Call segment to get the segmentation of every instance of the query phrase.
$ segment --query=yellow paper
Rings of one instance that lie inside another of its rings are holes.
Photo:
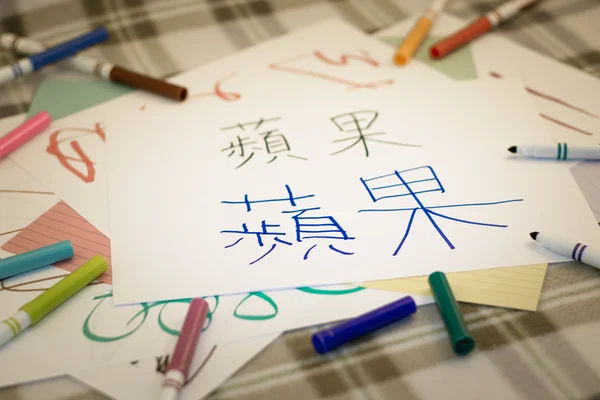
[[[548,264],[535,264],[526,266],[510,267],[454,273],[446,273],[447,277],[457,301],[532,311],[536,310]],[[359,285],[368,288],[406,293],[408,294],[432,296],[426,276],[366,282]]]

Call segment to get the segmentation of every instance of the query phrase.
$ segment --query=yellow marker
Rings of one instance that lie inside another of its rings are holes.
[[[429,32],[434,22],[438,15],[444,8],[449,0],[435,0],[430,7],[422,17],[418,19],[410,32],[395,53],[393,60],[396,65],[406,65]]]

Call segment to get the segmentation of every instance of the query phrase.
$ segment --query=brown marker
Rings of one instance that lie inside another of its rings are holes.
[[[166,97],[178,101],[184,101],[187,97],[187,89],[183,87],[158,79],[143,75],[109,63],[103,63],[82,55],[79,55],[66,59],[63,64],[75,70],[89,74],[95,75],[104,80],[109,80],[142,90]],[[45,46],[28,38],[20,37],[10,33],[0,33],[0,48],[11,50],[28,55],[38,53],[44,50]]]
[[[176,100],[181,101],[185,100],[187,97],[187,88],[172,84],[168,82],[143,75],[134,72],[114,65],[110,72],[110,80],[153,93]]]

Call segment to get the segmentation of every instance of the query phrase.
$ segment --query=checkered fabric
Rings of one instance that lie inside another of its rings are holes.
[[[310,336],[317,328],[286,333],[211,395],[211,399],[416,399],[433,398],[514,399],[600,399],[600,272],[590,267],[572,263],[567,265],[554,265],[549,268],[538,312],[533,313],[462,304],[462,309],[477,342],[476,351],[464,359],[452,354],[442,321],[433,305],[421,307],[414,318],[359,341],[325,357],[316,355],[310,344]],[[157,76],[167,76],[218,59],[241,49],[325,18],[339,16],[369,34],[425,9],[424,0],[49,0],[0,0],[0,30],[31,37],[47,44],[54,44],[99,26],[106,26],[112,35],[110,41],[89,51],[88,55]],[[514,41],[600,77],[600,0],[544,0],[537,6],[502,26],[498,31]],[[57,66],[3,86],[0,92],[0,118],[26,111],[40,81],[50,76],[75,76]],[[447,11],[469,20],[504,1],[455,1]],[[0,398],[19,398],[18,390],[0,391]],[[13,55],[0,51],[0,64],[14,62]],[[105,398],[91,391],[81,395],[87,399]],[[190,52],[188,48],[191,44],[202,51]]]

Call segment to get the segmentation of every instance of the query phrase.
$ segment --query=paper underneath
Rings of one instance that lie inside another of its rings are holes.
[[[571,172],[580,189],[592,211],[597,221],[600,222],[600,162],[596,161],[585,161],[587,162],[582,162],[572,167]]]
[[[14,237],[2,246],[3,249],[15,254],[19,254],[66,240],[70,240],[74,250],[74,257],[70,259],[55,264],[54,266],[72,272],[96,255],[102,256],[108,263],[108,270],[98,278],[99,281],[110,284],[112,283],[112,274],[110,264],[110,240],[84,219],[65,203],[60,201],[30,224],[23,229]]]
[[[280,335],[272,334],[244,340],[225,343],[206,350],[194,358],[190,372],[189,378],[179,398],[183,400],[200,400],[204,398],[216,389],[227,379],[275,340]],[[148,399],[155,398],[160,390],[170,355],[153,357],[72,374],[74,378],[116,399]]]
[[[526,91],[535,103],[539,117],[547,126],[554,140],[571,144],[596,145],[600,142],[600,81],[582,71],[508,40],[498,33],[490,32],[450,56],[438,61],[428,61],[424,63],[441,71],[456,71],[455,64],[459,58],[468,58],[475,63],[476,76],[470,78],[489,79],[503,79],[509,77],[519,77],[524,83]],[[379,32],[375,36],[384,42],[390,44],[395,43],[407,32],[418,17],[414,16]],[[448,14],[442,14],[437,19],[430,32],[430,36],[444,36],[464,26],[466,22]],[[468,78],[471,73],[453,77],[460,79]],[[424,49],[420,48],[416,58],[423,54]]]
[[[545,275],[547,268],[547,263],[527,266],[511,267],[446,274],[455,297],[457,301],[494,306],[518,309],[531,311],[535,311],[540,297]],[[394,291],[418,295],[433,296],[426,276],[392,280],[363,282],[359,285],[374,289]]]

